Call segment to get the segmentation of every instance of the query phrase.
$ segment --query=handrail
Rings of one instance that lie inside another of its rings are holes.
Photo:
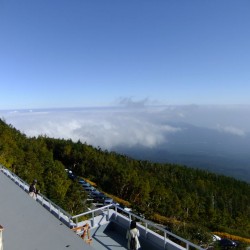
[[[110,209],[113,205],[114,204],[111,204],[103,206],[99,208],[98,208],[88,211],[82,213],[71,217],[72,221],[73,221],[75,218],[76,222],[75,224],[77,228],[80,222],[77,220],[81,217],[85,216],[89,214],[92,214],[92,222],[93,222],[92,226],[94,226],[94,223],[95,213],[99,211],[104,211],[102,210],[108,209],[108,220],[110,219],[109,216],[109,207]]]
[[[58,212],[58,218],[60,219],[63,215],[67,218],[69,223],[72,217],[72,215],[67,212],[56,204],[49,199],[45,196],[44,195],[39,193],[37,198],[38,202],[39,200],[43,206],[46,205],[46,201],[48,206],[49,205],[48,209],[51,211],[54,209],[56,209]]]
[[[147,231],[148,227],[149,226],[150,226],[159,230],[163,232],[164,236],[164,247],[166,246],[167,236],[169,235],[182,242],[186,244],[186,249],[188,250],[190,247],[191,246],[195,248],[196,249],[203,250],[203,248],[181,237],[159,226],[155,224],[151,221],[145,219],[131,212],[129,212],[121,208],[116,206],[116,211],[117,213],[117,208],[125,213],[127,213],[129,216],[130,222],[132,219],[132,217],[136,218],[141,221],[145,224],[145,228]]]
[[[85,212],[82,213],[71,217],[73,219],[75,219],[91,213],[94,213],[105,209],[108,208],[109,208],[116,205],[112,204],[108,204],[110,205],[106,205],[99,208],[95,209]]]
[[[73,223],[72,218],[71,220],[72,215],[67,212],[60,207],[45,196],[43,194],[39,193],[37,196],[36,200],[43,206],[46,206],[48,210],[52,213],[56,214],[59,220],[62,219],[64,219],[66,223],[70,226],[71,223]],[[1,163],[0,166],[0,170],[12,180],[26,192],[28,192],[29,188],[29,184],[24,181],[10,170],[2,165]]]
[[[167,236],[171,236],[180,241],[184,243],[185,243],[186,247],[187,250],[191,247],[192,247],[199,250],[203,250],[205,249],[201,247],[167,230],[155,224],[151,221],[144,219],[137,215],[131,212],[129,212],[127,211],[115,204],[110,204],[96,209],[79,214],[71,217],[72,219],[76,219],[76,225],[78,225],[78,218],[92,213],[92,220],[94,216],[94,213],[105,209],[110,209],[108,208],[114,207],[116,213],[119,211],[117,210],[121,210],[128,215],[130,221],[132,220],[132,216],[133,217],[139,220],[145,224],[145,230],[149,229],[148,228],[148,226],[150,226],[163,232],[164,236],[164,249],[167,243]]]
[[[144,219],[137,215],[131,212],[127,211],[115,204],[111,204],[103,206],[99,208],[78,214],[73,216],[61,208],[45,196],[41,194],[39,194],[37,199],[43,206],[47,206],[50,212],[57,213],[58,219],[64,219],[69,227],[74,226],[78,226],[79,222],[78,223],[78,218],[82,217],[89,214],[92,214],[92,218],[94,222],[94,216],[95,212],[102,211],[108,208],[108,216],[110,207],[114,208],[116,215],[119,209],[128,216],[130,221],[131,221],[133,217],[145,224],[145,229],[147,234],[148,226],[149,226],[163,232],[164,236],[164,250],[167,243],[167,236],[171,236],[180,241],[185,243],[187,250],[191,247],[199,250],[203,250],[205,249],[191,242],[155,224],[151,221]],[[3,172],[16,183],[26,191],[28,191],[29,185],[24,181],[1,164],[0,165],[0,169]],[[76,223],[73,222],[74,219],[76,219]]]

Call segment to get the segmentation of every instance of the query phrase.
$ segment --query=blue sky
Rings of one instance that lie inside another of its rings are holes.
[[[249,64],[250,60],[250,17],[249,13],[250,1],[246,0],[235,1],[205,0],[161,0],[157,1],[141,0],[126,1],[118,0],[17,0],[0,0],[0,80],[1,88],[0,109],[47,108],[66,107],[107,106],[118,104],[122,99],[146,100],[151,104],[181,105],[190,104],[249,104],[250,82]]]

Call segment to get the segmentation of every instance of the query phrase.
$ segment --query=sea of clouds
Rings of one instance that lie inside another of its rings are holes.
[[[139,145],[150,148],[154,148],[167,142],[170,134],[179,133],[185,129],[186,124],[201,128],[207,128],[238,137],[243,137],[250,133],[250,106],[200,106],[196,105],[180,106],[147,106],[142,103],[138,103],[130,101],[124,105],[116,107],[96,108],[79,108],[22,110],[0,110],[0,117],[19,130],[29,136],[34,136],[45,135],[49,137],[69,139],[76,141],[86,142],[88,144],[105,149],[110,149],[120,145],[129,147]]]

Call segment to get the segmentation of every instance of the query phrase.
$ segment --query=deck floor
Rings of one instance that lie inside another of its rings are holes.
[[[53,215],[32,198],[1,171],[0,172],[0,224],[4,227],[3,236],[3,250],[24,250],[67,249],[72,250],[93,249],[83,242],[77,235]]]
[[[78,250],[76,249],[114,250],[123,250],[127,249],[127,244],[126,233],[127,229],[122,223],[115,221],[111,221],[106,224],[99,224],[99,226],[91,228],[91,234],[92,240],[89,244],[85,242],[51,213],[32,198],[14,182],[10,179],[0,170],[0,222],[5,228],[3,235],[4,235],[4,249],[8,250],[26,249],[24,250],[65,249],[63,248]],[[152,242],[141,235],[139,239],[141,245],[140,249],[147,250],[162,250],[162,247],[156,246]]]
[[[126,247],[127,244],[126,235],[122,235],[120,231],[111,230],[109,227],[105,226],[101,226],[91,230],[92,238],[93,239],[90,245],[95,249],[98,250],[124,250],[128,249]]]

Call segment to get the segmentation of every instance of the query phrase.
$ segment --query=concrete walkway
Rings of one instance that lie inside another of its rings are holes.
[[[3,249],[6,250],[56,250],[71,249],[73,250],[94,249],[88,245],[70,229],[32,198],[9,178],[0,171],[0,224],[4,227],[3,236]]]

